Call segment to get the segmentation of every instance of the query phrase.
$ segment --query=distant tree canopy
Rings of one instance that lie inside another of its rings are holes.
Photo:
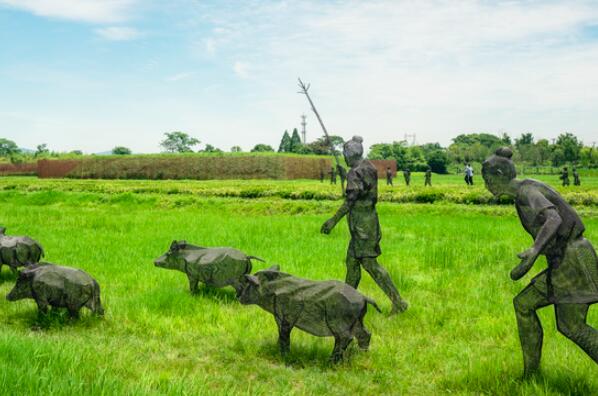
[[[290,140],[290,147],[289,151],[295,153],[299,153],[301,150],[303,145],[297,129],[298,128],[294,128]]]
[[[577,137],[570,133],[566,133],[559,135],[554,146],[556,146],[555,151],[558,150],[563,153],[560,156],[564,162],[575,162],[579,160],[581,151],[583,144]]]
[[[230,151],[233,152],[242,152],[242,148],[239,146],[232,146]]]
[[[251,152],[273,152],[274,150],[270,145],[264,144],[256,144],[251,150]]]
[[[285,130],[282,137],[279,147],[278,152],[291,152],[291,138],[287,130]]]
[[[8,139],[2,138],[0,138],[0,156],[5,157],[9,157],[20,152],[19,148],[15,142]]]
[[[425,171],[430,167],[434,173],[447,173],[447,169],[449,162],[447,152],[437,143],[432,143],[416,146],[407,146],[406,141],[396,141],[391,144],[383,143],[375,144],[370,147],[370,151],[368,155],[368,159],[394,159],[397,163],[397,169],[408,169],[414,171]]]
[[[128,155],[132,154],[132,152],[129,148],[122,146],[117,146],[112,149],[112,154],[117,155]]]
[[[336,153],[340,153],[345,140],[341,137],[336,135],[331,135],[330,138],[330,144],[327,138],[323,136],[310,143],[307,144],[306,147],[311,154],[324,155],[333,155],[331,145]]]
[[[212,153],[219,153],[223,152],[221,149],[217,148],[210,144],[206,144],[205,148],[204,149],[199,151],[199,152]]]
[[[478,162],[482,162],[495,151],[498,147],[511,145],[511,140],[509,136],[505,134],[501,137],[487,133],[475,133],[471,134],[462,134],[453,139],[453,143],[448,147],[449,157],[451,161],[457,163]]]
[[[35,155],[34,153],[34,157],[41,157],[49,154],[50,152],[48,148],[47,149],[47,144],[39,144],[41,145],[37,145]]]
[[[165,132],[165,138],[160,144],[165,151],[174,153],[193,152],[192,147],[200,144],[201,142],[197,139],[190,136],[186,133],[179,131],[172,132]]]

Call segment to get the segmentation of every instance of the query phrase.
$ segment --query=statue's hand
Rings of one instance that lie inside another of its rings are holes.
[[[328,220],[322,225],[320,232],[324,234],[329,234],[336,224],[336,221],[332,218]]]
[[[539,254],[535,248],[531,248],[517,255],[521,260],[520,264],[511,271],[510,275],[511,279],[515,281],[521,278],[531,269],[535,262]]]

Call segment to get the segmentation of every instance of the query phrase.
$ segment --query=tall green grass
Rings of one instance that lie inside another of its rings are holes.
[[[390,318],[371,309],[365,320],[373,335],[370,352],[361,353],[352,345],[348,360],[337,367],[327,363],[333,339],[313,337],[296,329],[292,334],[291,355],[285,360],[278,355],[276,325],[271,315],[254,306],[242,306],[235,300],[233,289],[202,289],[198,295],[190,296],[185,275],[153,267],[152,260],[164,252],[173,239],[184,239],[204,246],[232,246],[269,261],[255,264],[256,270],[277,262],[286,271],[309,279],[343,279],[348,232],[344,220],[329,236],[319,235],[319,227],[336,208],[338,201],[292,201],[280,199],[195,198],[193,205],[163,206],[162,194],[67,191],[0,191],[1,223],[12,234],[28,234],[43,243],[48,261],[83,268],[99,281],[107,317],[101,320],[85,313],[80,321],[70,322],[65,315],[55,314],[40,323],[33,300],[10,303],[0,297],[0,388],[3,394],[262,394],[407,394],[422,395],[445,394],[574,394],[598,394],[597,366],[580,349],[556,332],[552,308],[539,311],[545,330],[543,376],[532,382],[520,381],[522,363],[511,300],[527,282],[512,282],[507,274],[518,261],[515,255],[531,244],[510,206],[479,206],[382,203],[379,208],[383,234],[381,263],[386,266],[412,308],[403,315]],[[365,273],[359,290],[375,299],[387,313],[391,304]],[[585,218],[588,239],[598,243],[598,215],[590,209]],[[0,275],[0,295],[6,295],[15,280],[6,267]],[[591,308],[588,321],[597,327],[598,315]],[[546,264],[542,258],[532,272],[538,272]]]

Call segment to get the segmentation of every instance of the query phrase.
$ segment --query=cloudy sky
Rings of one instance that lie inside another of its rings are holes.
[[[32,148],[46,142],[52,150],[106,151],[119,144],[140,152],[157,152],[163,132],[180,130],[225,150],[238,143],[247,151],[257,142],[277,146],[283,130],[299,127],[301,113],[308,113],[308,141],[322,134],[303,97],[297,94],[296,80],[299,76],[312,84],[311,92],[329,130],[346,137],[361,133],[368,144],[402,139],[406,133],[416,134],[417,142],[449,143],[456,134],[474,132],[509,133],[512,137],[531,130],[538,137],[552,138],[564,131],[574,132],[588,144],[598,140],[598,1],[398,1],[338,1],[70,0],[0,0],[0,136],[15,140],[20,146]]]

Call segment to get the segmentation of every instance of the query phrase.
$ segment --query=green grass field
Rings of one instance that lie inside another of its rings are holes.
[[[598,395],[597,367],[580,349],[557,332],[552,308],[539,311],[545,330],[543,375],[530,383],[521,380],[522,361],[511,300],[533,274],[516,283],[509,280],[509,270],[519,262],[514,256],[532,243],[519,224],[512,205],[461,205],[443,201],[432,204],[384,202],[378,204],[383,233],[381,262],[388,270],[412,308],[401,316],[387,317],[391,305],[366,274],[359,289],[379,302],[385,314],[370,309],[365,322],[373,334],[370,352],[362,353],[352,344],[347,361],[335,367],[327,362],[334,340],[314,337],[297,330],[293,331],[290,357],[283,359],[278,355],[276,326],[273,317],[256,306],[240,306],[232,289],[202,289],[198,295],[190,295],[185,275],[153,267],[152,260],[165,252],[174,238],[206,246],[232,246],[267,260],[268,264],[255,262],[255,270],[277,263],[285,272],[312,279],[344,279],[344,255],[349,237],[344,220],[328,237],[318,233],[321,225],[341,202],[334,200],[337,188],[314,181],[245,181],[241,182],[44,180],[29,178],[1,178],[0,183],[1,223],[12,235],[28,235],[42,242],[49,262],[82,268],[100,281],[106,317],[98,320],[85,311],[80,321],[71,321],[59,313],[39,321],[33,300],[11,303],[0,297],[0,389],[3,394],[132,394],[309,394],[354,395],[397,394],[420,395],[452,394],[553,395],[559,394]],[[329,198],[305,200],[275,195],[263,197],[209,194],[211,190],[256,189],[331,191]],[[588,239],[598,244],[598,212],[593,205],[578,208],[584,217]],[[446,191],[464,189],[458,176],[436,177],[435,182]],[[5,266],[0,276],[0,296],[6,295],[15,279]],[[588,179],[578,191],[595,196],[598,182]],[[590,309],[589,323],[598,326],[598,312]],[[542,258],[531,272],[536,273],[546,266]],[[394,191],[407,191],[406,186],[397,186]],[[383,185],[381,195],[391,191]],[[421,184],[417,174],[413,183]]]

